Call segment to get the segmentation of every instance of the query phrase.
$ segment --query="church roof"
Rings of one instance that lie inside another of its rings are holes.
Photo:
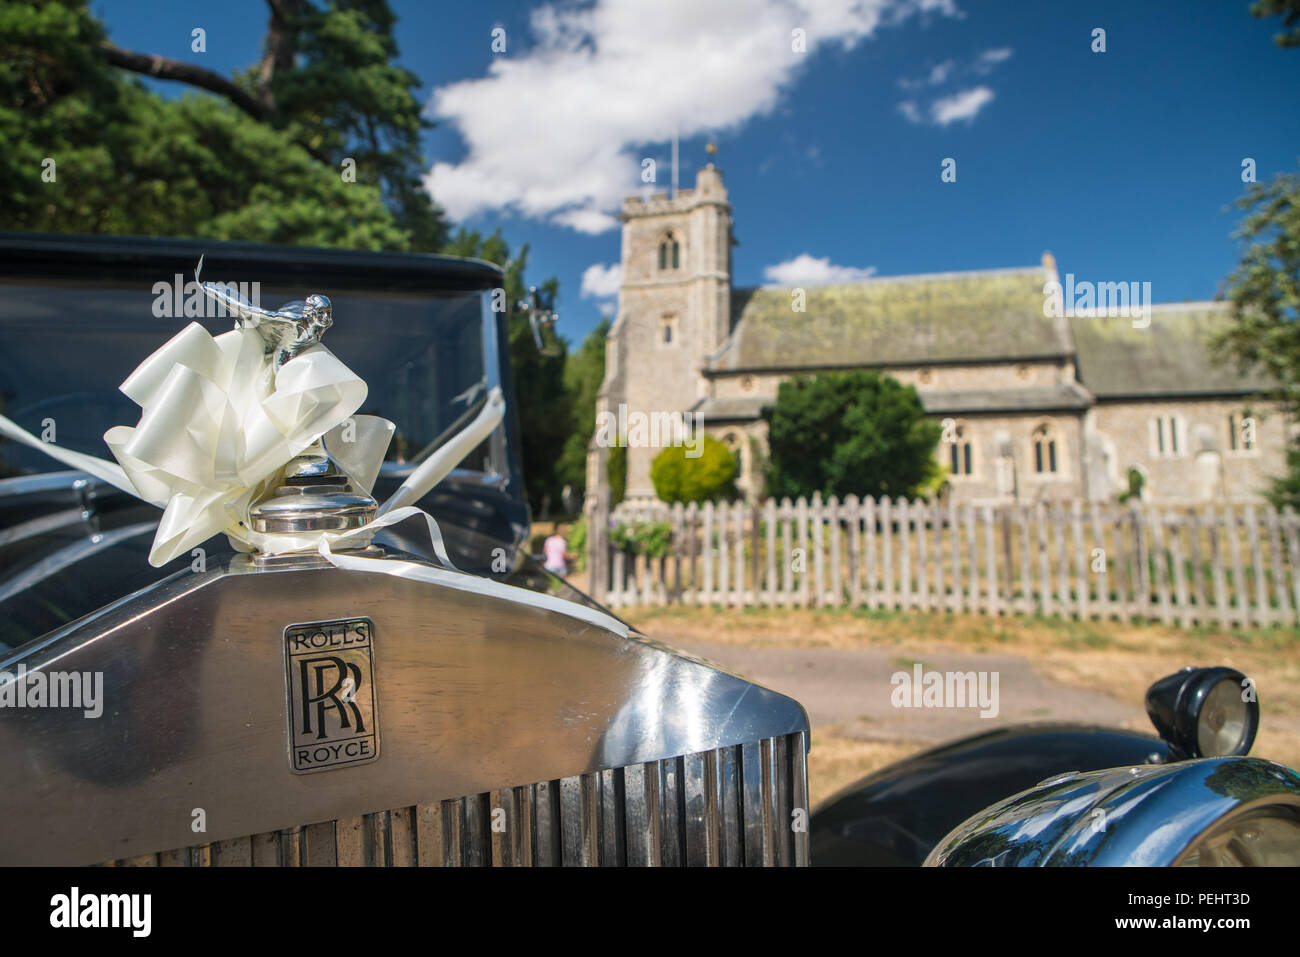
[[[1071,351],[1064,321],[1044,316],[1044,284],[1051,276],[1040,266],[1025,268],[870,279],[850,284],[806,287],[806,312],[792,311],[792,289],[784,286],[734,290],[732,297],[732,333],[726,345],[710,360],[709,369],[719,371],[940,364],[945,362],[1011,360],[1067,356]]]
[[[763,406],[774,404],[774,396],[756,396],[755,397],[705,398],[696,403],[690,411],[700,413],[706,422],[754,420],[760,418]]]
[[[925,412],[934,415],[958,414],[1075,411],[1086,409],[1092,404],[1092,396],[1075,382],[1005,389],[984,389],[957,391],[917,391]],[[760,418],[763,407],[774,404],[775,396],[753,396],[749,397],[704,398],[689,410],[700,413],[706,422],[751,421]]]
[[[1251,394],[1269,388],[1269,382],[1261,376],[1242,375],[1232,363],[1215,363],[1208,345],[1210,337],[1231,322],[1228,304],[1201,302],[1153,306],[1148,328],[1135,328],[1131,317],[1075,316],[1068,320],[1076,349],[1079,380],[1099,399],[1202,395]]]
[[[926,412],[932,414],[1009,413],[1026,412],[1073,411],[1087,409],[1092,403],[1092,396],[1075,382],[1064,382],[1055,384],[1020,387],[1016,388],[954,391],[917,391]]]

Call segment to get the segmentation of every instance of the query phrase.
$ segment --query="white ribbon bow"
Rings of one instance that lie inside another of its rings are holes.
[[[366,399],[367,385],[321,345],[312,346],[274,372],[260,337],[252,328],[237,329],[214,338],[194,322],[142,363],[121,386],[121,391],[143,408],[137,427],[118,426],[105,433],[105,441],[141,498],[166,507],[150,555],[151,565],[160,566],[221,531],[242,540],[251,503],[292,459],[328,431],[346,422]]]
[[[455,572],[437,525],[432,516],[410,505],[434,487],[502,422],[506,406],[501,388],[493,387],[477,417],[424,461],[380,507],[377,519],[362,528],[339,532],[259,533],[249,529],[249,507],[278,482],[286,464],[320,437],[344,470],[370,492],[395,427],[388,419],[354,414],[368,395],[367,385],[321,344],[310,347],[275,370],[259,336],[253,329],[237,329],[214,338],[195,322],[145,360],[120,387],[143,410],[137,427],[112,427],[103,437],[120,464],[46,443],[0,414],[0,435],[41,450],[55,459],[165,510],[148,559],[156,568],[223,531],[238,550],[270,554],[316,551],[338,568],[410,578],[556,612],[626,637],[627,625],[597,610],[553,596]],[[368,543],[377,530],[419,515],[425,518],[435,555],[448,571],[409,561],[334,553],[333,547],[352,549]],[[356,431],[341,441],[345,425]]]
[[[138,425],[112,427],[103,438],[120,465],[44,442],[0,415],[0,434],[32,446],[164,510],[148,561],[156,567],[165,564],[216,534],[225,532],[239,549],[273,554],[318,549],[322,541],[350,546],[368,541],[387,521],[344,532],[279,535],[251,531],[248,521],[249,506],[279,481],[284,466],[321,436],[335,459],[368,492],[373,485],[395,426],[380,417],[354,415],[367,396],[367,385],[322,345],[313,345],[275,371],[258,334],[248,327],[213,337],[199,324],[193,322],[149,357],[122,383],[121,391],[142,407]],[[504,414],[504,398],[495,387],[477,418],[414,471],[380,510],[386,512],[421,498],[494,429]],[[439,559],[451,566],[439,539],[435,543]],[[341,440],[345,425],[352,434]]]

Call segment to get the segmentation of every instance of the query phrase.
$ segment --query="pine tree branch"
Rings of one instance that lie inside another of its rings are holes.
[[[257,71],[257,85],[259,93],[259,101],[269,115],[275,112],[275,103],[272,82],[277,72],[292,69],[295,49],[298,18],[302,0],[267,0],[270,16],[266,38],[264,42],[264,54]]]
[[[257,120],[265,122],[269,119],[269,111],[251,95],[228,79],[214,72],[198,66],[162,56],[140,53],[119,48],[104,40],[100,45],[109,63],[120,68],[161,79],[185,83],[217,94],[226,98],[234,105]]]

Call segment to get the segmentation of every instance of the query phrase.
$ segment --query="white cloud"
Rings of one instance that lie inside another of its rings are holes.
[[[607,265],[596,263],[587,267],[582,274],[580,295],[584,298],[609,299],[617,296],[622,280],[622,266],[616,263]]]
[[[460,131],[468,151],[460,163],[435,162],[424,182],[454,220],[491,210],[503,210],[593,233],[614,228],[621,200],[640,189],[640,158],[661,153],[675,131],[683,138],[732,129],[772,110],[810,56],[827,47],[851,48],[880,29],[921,14],[960,15],[953,0],[659,0],[648,10],[639,0],[598,0],[593,6],[545,5],[532,12],[530,47],[518,36],[508,36],[509,53],[495,57],[486,76],[442,86],[430,97],[430,112]],[[792,51],[792,30],[805,30],[807,53]]]
[[[976,60],[974,70],[982,75],[988,73],[998,64],[1004,62],[1012,56],[1014,51],[1009,47],[995,48],[983,51]]]
[[[938,96],[936,89],[922,96],[935,96],[928,104],[923,107],[916,98],[900,102],[896,107],[908,122],[919,125],[927,122],[942,126],[961,120],[973,120],[980,110],[995,98],[994,90],[983,84]],[[931,68],[924,77],[916,79],[899,78],[899,87],[914,94],[926,89],[945,85],[952,79],[952,86],[958,86],[964,78],[968,83],[973,75],[986,76],[1013,55],[1013,49],[1008,47],[986,49],[966,65],[958,65],[954,60],[947,60]]]
[[[807,253],[802,253],[794,258],[778,264],[765,267],[763,276],[772,284],[786,286],[812,286],[859,281],[871,277],[876,271],[875,267],[858,268],[831,264],[829,257],[816,258]]]
[[[588,208],[576,208],[557,213],[551,218],[558,224],[568,226],[579,232],[589,234],[597,234],[617,227],[619,223],[618,218],[599,210]]]
[[[900,78],[897,83],[903,90],[919,90],[929,86],[942,85],[952,73],[956,65],[954,60],[948,59],[932,67],[924,77],[918,79]]]
[[[950,60],[946,60],[932,68],[928,78],[929,85],[940,85],[945,82],[952,71],[954,67],[954,61]]]
[[[930,115],[933,122],[943,126],[962,120],[971,121],[985,105],[994,99],[994,92],[984,85],[959,92],[950,96],[941,98],[931,104]]]

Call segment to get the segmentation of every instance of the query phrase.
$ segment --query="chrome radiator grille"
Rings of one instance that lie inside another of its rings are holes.
[[[802,732],[747,744],[442,801],[190,847],[115,862],[116,866],[786,866],[808,864],[806,738]]]

